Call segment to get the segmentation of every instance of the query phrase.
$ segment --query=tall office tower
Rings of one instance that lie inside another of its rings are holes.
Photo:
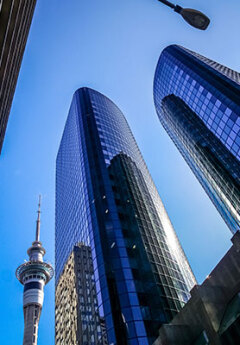
[[[154,78],[154,100],[157,113],[163,126],[185,159],[233,234],[240,229],[240,100],[240,74],[228,68],[180,46],[173,45],[165,48],[159,59]]]
[[[102,321],[99,315],[97,300],[96,287],[94,277],[93,263],[91,253],[91,248],[80,243],[74,247],[66,263],[60,278],[56,289],[55,310],[55,345],[68,344],[96,344],[107,345],[106,332],[102,327]]]
[[[19,266],[16,271],[17,278],[24,286],[23,302],[24,318],[24,334],[23,345],[37,345],[38,331],[38,326],[42,308],[44,296],[44,286],[53,278],[53,269],[50,264],[43,262],[43,257],[46,252],[40,241],[40,198],[39,201],[38,215],[36,229],[36,238],[27,252],[29,256],[29,261]]]
[[[36,0],[1,0],[0,3],[0,79],[0,154],[2,147],[5,133],[12,102],[19,72],[24,51],[33,15],[36,2]]]
[[[129,345],[149,345],[157,338],[159,325],[169,322],[189,298],[189,291],[195,283],[194,277],[166,212],[130,129],[123,115],[117,106],[105,96],[89,88],[81,88],[75,92],[61,142],[57,158],[56,179],[56,295],[61,289],[60,285],[65,272],[67,260],[76,243],[81,242],[91,248],[99,314],[107,334],[108,344]],[[79,344],[85,344],[83,339],[79,339]],[[57,301],[61,299],[60,295],[56,297]]]

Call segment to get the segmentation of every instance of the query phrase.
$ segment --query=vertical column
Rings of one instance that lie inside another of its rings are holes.
[[[41,307],[37,305],[32,304],[25,307],[24,308],[24,334],[23,345],[37,345],[38,326],[41,313]]]

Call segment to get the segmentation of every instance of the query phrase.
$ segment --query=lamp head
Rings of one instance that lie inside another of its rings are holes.
[[[202,30],[206,30],[210,22],[210,20],[206,15],[199,11],[194,9],[185,8],[179,7],[181,6],[176,5],[174,10],[182,16],[187,23],[196,28]]]

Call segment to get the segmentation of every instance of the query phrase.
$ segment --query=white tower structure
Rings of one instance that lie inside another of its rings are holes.
[[[19,266],[16,271],[17,278],[24,286],[23,302],[24,318],[24,334],[23,345],[37,345],[38,331],[38,326],[42,308],[44,296],[44,286],[52,279],[54,272],[51,265],[43,261],[43,257],[46,252],[40,241],[40,216],[41,196],[39,196],[38,215],[36,225],[36,238],[27,252],[29,256],[29,261]]]

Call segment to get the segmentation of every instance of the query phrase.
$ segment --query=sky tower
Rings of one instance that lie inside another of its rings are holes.
[[[44,296],[44,286],[52,279],[54,272],[52,267],[50,264],[43,262],[43,257],[46,252],[40,241],[40,216],[41,196],[39,196],[38,215],[36,225],[36,238],[27,252],[29,256],[29,261],[19,266],[16,271],[17,278],[24,286],[23,302],[24,318],[24,334],[23,345],[37,345],[38,330],[38,326],[42,308]]]

